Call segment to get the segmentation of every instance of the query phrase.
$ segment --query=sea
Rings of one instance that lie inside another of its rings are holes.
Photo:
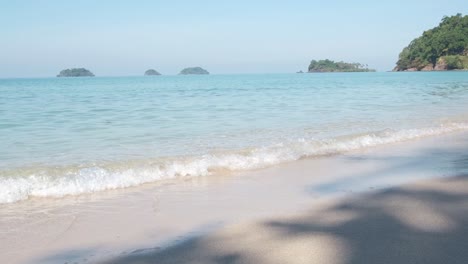
[[[83,194],[193,177],[209,177],[214,174],[258,169],[306,158],[333,155],[389,144],[409,142],[424,137],[468,130],[468,72],[375,72],[367,73],[263,74],[118,77],[48,78],[22,79],[0,79],[0,203],[12,203],[40,197],[60,197]]]

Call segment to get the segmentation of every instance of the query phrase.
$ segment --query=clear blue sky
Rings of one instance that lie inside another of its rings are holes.
[[[425,30],[436,26],[444,15],[466,14],[468,10],[468,0],[344,1],[327,0],[281,1],[206,1],[202,0],[190,1],[157,1],[81,0],[77,1],[53,0],[0,0],[0,77],[38,77],[55,76],[62,68],[85,67],[100,76],[141,75],[147,68],[153,68],[164,74],[176,74],[186,66],[201,66],[216,74],[235,73],[283,73],[306,70],[311,59],[330,59],[364,63],[380,71],[392,69],[402,48]]]

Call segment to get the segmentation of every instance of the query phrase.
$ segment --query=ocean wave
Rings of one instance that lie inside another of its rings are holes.
[[[204,176],[212,174],[218,171],[234,171],[258,169],[303,158],[317,156],[339,154],[355,150],[452,132],[468,130],[468,123],[450,123],[435,127],[427,128],[399,130],[398,131],[388,130],[357,135],[353,135],[321,140],[298,139],[269,146],[255,148],[232,152],[214,153],[192,157],[176,157],[160,159],[120,162],[88,166],[84,165],[55,168],[26,168],[0,172],[0,203],[12,203],[34,197],[60,197],[136,186],[147,183],[186,177]]]

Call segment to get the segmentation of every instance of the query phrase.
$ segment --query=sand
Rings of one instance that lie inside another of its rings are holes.
[[[231,226],[209,235],[191,239],[178,245],[163,250],[151,249],[112,259],[104,263],[264,263],[329,263],[334,264],[357,263],[468,263],[468,177],[462,176],[443,180],[423,181],[413,185],[404,186],[340,201],[324,207],[314,209],[292,217],[280,217],[249,224]]]
[[[216,175],[162,184],[151,184],[136,188],[57,199],[36,199],[16,204],[0,206],[0,263],[7,263],[421,263],[468,263],[468,133],[458,133],[375,148],[336,156],[307,159],[266,169],[240,173]]]

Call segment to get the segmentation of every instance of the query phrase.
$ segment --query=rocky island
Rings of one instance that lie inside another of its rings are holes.
[[[190,67],[182,70],[179,74],[180,75],[206,75],[210,73],[206,70],[200,67]]]
[[[371,72],[375,71],[375,70],[367,68],[367,65],[365,65],[358,63],[347,63],[342,61],[338,62],[337,62],[327,59],[323,60],[312,60],[309,66],[308,71],[309,73],[322,72]]]
[[[457,70],[468,70],[468,15],[458,14],[450,17],[445,16],[437,27],[431,29],[426,31],[419,37],[410,42],[411,43],[400,52],[397,65],[392,71],[434,71]]]
[[[58,77],[94,77],[95,75],[91,72],[88,70],[84,68],[74,68],[70,69],[66,69],[61,71],[57,76]]]
[[[156,76],[161,75],[159,72],[153,69],[147,69],[149,70],[145,71],[144,75],[147,76]]]

